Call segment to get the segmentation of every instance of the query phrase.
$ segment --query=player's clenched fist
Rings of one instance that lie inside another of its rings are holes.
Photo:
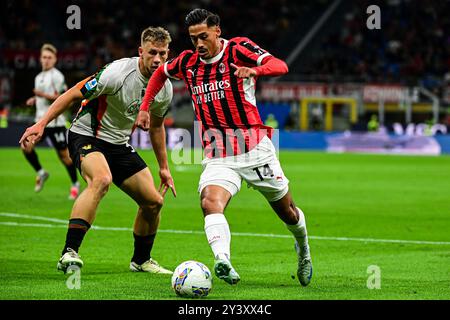
[[[149,130],[150,122],[150,116],[148,111],[144,111],[142,110],[140,111],[139,111],[135,124],[138,127],[145,131],[147,131]]]

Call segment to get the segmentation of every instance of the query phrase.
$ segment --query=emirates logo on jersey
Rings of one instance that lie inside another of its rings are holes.
[[[197,86],[191,86],[192,94],[196,96],[195,99],[196,103],[199,104],[211,102],[215,100],[225,99],[225,90],[231,87],[229,79],[217,81],[207,83],[203,83]]]
[[[224,73],[226,69],[224,64],[222,62],[219,66],[219,71],[222,75]]]
[[[193,95],[194,94],[200,94],[204,93],[205,94],[209,92],[217,91],[218,90],[230,88],[230,82],[227,78],[226,80],[216,81],[207,83],[203,83],[200,85],[191,87]]]

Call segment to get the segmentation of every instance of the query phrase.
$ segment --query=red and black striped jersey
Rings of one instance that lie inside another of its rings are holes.
[[[229,40],[221,39],[222,48],[219,54],[210,59],[202,59],[197,53],[190,50],[183,51],[180,55],[164,64],[164,72],[167,77],[184,80],[192,100],[194,110],[197,120],[201,122],[203,147],[204,145],[206,157],[221,157],[237,155],[250,151],[266,135],[271,137],[273,129],[264,125],[261,119],[257,108],[255,95],[256,77],[248,78],[239,78],[234,75],[235,71],[231,64],[239,66],[252,67],[260,66],[264,59],[271,56],[267,51],[261,48],[249,39],[244,37],[237,37]]]

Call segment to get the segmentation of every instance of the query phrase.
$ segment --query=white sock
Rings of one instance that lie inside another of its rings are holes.
[[[223,213],[215,213],[205,216],[205,223],[204,227],[208,242],[211,248],[216,259],[223,259],[230,260],[230,251],[231,235],[228,223]]]
[[[286,224],[287,229],[292,233],[300,246],[302,247],[308,244],[307,233],[305,216],[301,209],[297,207],[298,212],[299,216],[299,220],[297,224],[293,225]]]
[[[36,173],[41,176],[45,173],[45,170],[42,168]]]

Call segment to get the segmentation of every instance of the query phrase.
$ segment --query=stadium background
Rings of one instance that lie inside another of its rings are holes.
[[[276,265],[268,266],[263,248],[277,261],[292,264],[292,256],[278,251],[289,243],[284,237],[254,241],[236,239],[236,263],[240,264],[243,278],[250,278],[251,286],[233,289],[217,284],[215,298],[236,299],[358,298],[398,299],[448,299],[449,259],[448,156],[432,157],[361,156],[359,152],[421,154],[450,153],[450,14],[450,1],[390,0],[381,1],[321,0],[250,0],[243,3],[233,0],[173,1],[65,1],[2,1],[0,13],[0,133],[1,158],[0,187],[5,196],[1,201],[1,272],[4,276],[0,298],[54,299],[125,298],[172,299],[165,282],[153,281],[153,295],[146,294],[133,277],[123,272],[117,286],[97,291],[113,271],[94,260],[96,254],[120,269],[116,254],[128,260],[128,248],[122,248],[130,235],[121,234],[114,241],[110,231],[94,231],[83,251],[91,260],[86,269],[85,295],[68,292],[49,266],[59,249],[56,239],[63,239],[64,227],[36,229],[39,235],[28,239],[12,227],[23,219],[30,224],[40,219],[65,219],[72,205],[65,200],[66,177],[51,150],[40,149],[41,160],[55,173],[40,198],[32,193],[33,173],[18,149],[17,142],[24,129],[33,122],[34,108],[26,107],[25,100],[32,95],[34,77],[40,72],[39,49],[44,42],[53,43],[59,50],[58,68],[63,72],[69,87],[112,60],[136,55],[141,30],[148,26],[164,25],[172,34],[171,55],[191,46],[184,25],[184,17],[191,8],[203,7],[220,14],[223,37],[245,36],[289,63],[290,74],[277,79],[259,79],[257,104],[264,122],[272,113],[280,130],[281,161],[294,188],[301,191],[299,199],[305,211],[311,214],[310,233],[319,236],[312,240],[316,254],[317,284],[298,295],[297,287],[280,276],[282,269]],[[177,201],[169,198],[162,229],[201,229],[202,225],[195,190],[200,168],[173,167],[180,196]],[[259,232],[285,234],[285,230],[268,211],[265,204],[250,191],[243,190],[228,211],[236,232]],[[191,258],[207,261],[211,257],[200,231],[196,248],[180,234],[169,238],[170,232],[161,234],[156,250],[163,262],[173,267],[182,259]],[[97,225],[111,227],[130,226],[131,218],[122,215],[122,211],[135,211],[127,199],[113,188],[101,207]],[[192,129],[192,107],[181,82],[173,82],[175,94],[167,125],[176,142],[176,128]],[[354,267],[374,262],[380,263],[390,282],[378,294],[367,290],[365,269],[354,275]],[[381,30],[368,30],[366,8],[373,3],[381,7]],[[66,29],[67,7],[74,4],[81,8],[81,30]],[[290,152],[282,149],[347,151],[359,153],[343,155],[319,152]],[[40,257],[28,262],[21,254],[37,247]],[[113,254],[97,245],[103,240],[119,250]],[[134,135],[133,142],[144,149],[149,146],[143,137]],[[142,151],[155,173],[155,158],[150,151]],[[253,272],[256,260],[262,274],[271,278],[259,279]],[[39,272],[49,273],[28,289],[31,281]],[[338,242],[327,242],[327,237],[341,236]],[[372,247],[371,240],[390,239]],[[346,237],[363,240],[338,243]],[[28,263],[30,270],[17,272]],[[188,218],[179,219],[181,214],[189,214]],[[271,283],[275,288],[264,290]]]
[[[310,132],[365,131],[372,116],[391,133],[399,135],[424,135],[445,134],[450,124],[450,31],[448,1],[339,1],[331,0],[309,1],[278,1],[272,0],[250,1],[243,7],[236,1],[215,0],[197,3],[220,13],[224,38],[246,35],[271,53],[289,62],[290,73],[279,79],[260,79],[258,91],[258,104],[263,121],[272,113],[281,130]],[[39,48],[45,42],[54,43],[59,50],[58,66],[65,75],[69,87],[110,61],[124,57],[136,55],[141,30],[149,25],[163,25],[170,31],[173,38],[171,55],[175,55],[191,45],[183,23],[185,13],[198,4],[191,2],[167,1],[129,1],[125,8],[120,1],[73,1],[81,10],[81,29],[68,30],[66,26],[68,4],[63,1],[5,1],[1,16],[0,49],[3,57],[0,63],[0,106],[4,128],[7,121],[15,135],[5,133],[0,143],[11,145],[18,131],[14,126],[18,123],[30,123],[34,110],[23,105],[31,93],[34,77],[39,71]],[[450,152],[450,142],[444,137],[437,137],[440,146],[421,141],[410,141],[412,145],[423,145],[422,149],[400,150],[396,139],[383,136],[370,139],[375,146],[359,145],[358,138],[348,141],[330,142],[327,135],[297,135],[290,136],[296,141],[280,147],[320,149],[329,147],[337,150],[344,148],[368,151],[432,153]],[[174,127],[191,128],[193,117],[189,100],[182,82],[174,82],[176,92],[172,110],[167,124]],[[365,25],[369,15],[366,11],[370,4],[378,4],[382,9],[380,30],[371,30]],[[351,103],[357,115],[351,120]],[[443,124],[432,131],[426,129],[437,124]],[[390,146],[383,149],[387,138]],[[351,99],[342,101],[333,97]],[[302,143],[304,139],[315,143]]]

